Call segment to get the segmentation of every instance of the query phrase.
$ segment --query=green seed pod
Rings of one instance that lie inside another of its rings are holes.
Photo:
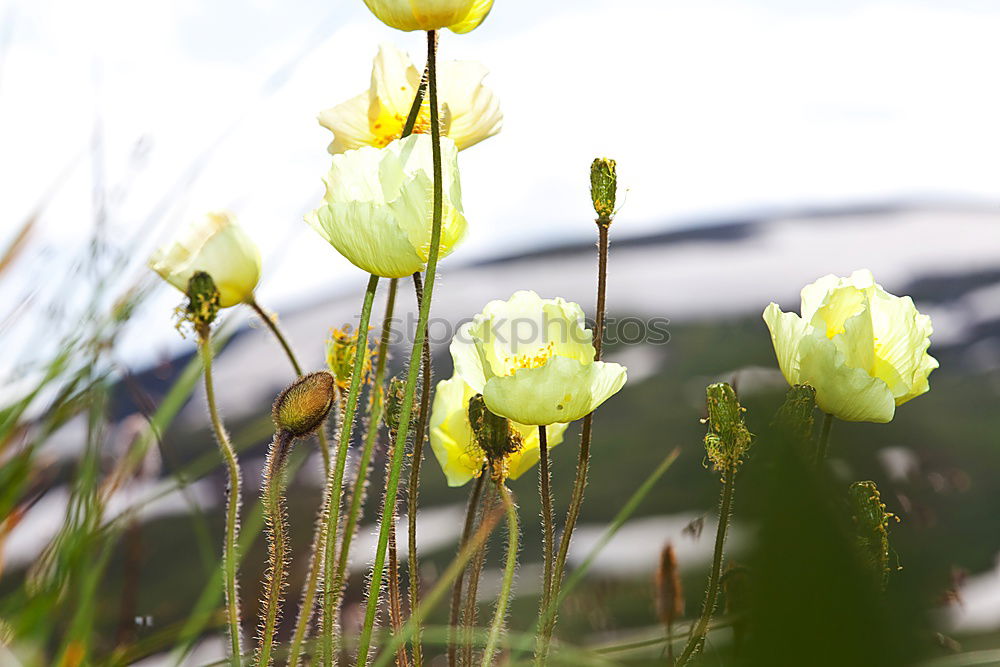
[[[331,373],[324,371],[304,375],[283,391],[274,402],[272,413],[276,431],[286,433],[295,438],[301,438],[309,435],[323,424],[333,404],[335,393],[335,382]]]
[[[181,320],[190,322],[200,337],[207,338],[210,327],[217,315],[220,305],[220,294],[214,281],[210,275],[203,271],[198,271],[193,274],[188,283],[187,294],[189,300]]]
[[[596,158],[591,165],[591,190],[593,205],[598,217],[599,224],[610,224],[615,209],[617,185],[616,168],[616,162],[608,158]]]
[[[885,504],[881,502],[880,494],[875,483],[871,481],[862,481],[851,484],[849,491],[849,498],[855,530],[863,559],[870,564],[882,587],[886,586],[889,570],[889,551],[888,528],[890,518],[895,518],[894,514],[887,512]]]
[[[483,450],[495,473],[505,477],[505,473],[497,469],[497,464],[503,465],[508,457],[522,448],[522,441],[519,433],[512,427],[510,422],[507,418],[496,415],[487,408],[482,395],[478,394],[469,400],[468,409],[469,422],[472,428],[477,445]]]
[[[735,471],[742,462],[744,455],[749,448],[753,437],[746,427],[744,421],[746,410],[739,404],[734,389],[727,383],[717,383],[707,386],[706,393],[708,432],[705,437],[705,445],[708,458],[713,463],[713,468],[724,476],[731,471]]]

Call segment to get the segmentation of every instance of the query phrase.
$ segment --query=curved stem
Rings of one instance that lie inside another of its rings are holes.
[[[540,491],[542,511],[544,573],[539,616],[540,620],[544,618],[549,608],[551,601],[553,568],[554,564],[554,524],[553,509],[547,440],[546,425],[538,425],[539,441],[539,465]],[[536,656],[537,660],[543,660],[546,652],[542,644],[545,640],[544,633],[539,633],[538,638],[539,645],[536,650]]]
[[[712,566],[706,596],[701,615],[694,629],[691,633],[684,650],[677,662],[678,667],[685,665],[703,648],[705,639],[711,619],[716,607],[720,584],[724,553],[724,547],[731,516],[734,493],[735,470],[731,469],[725,472],[721,497],[719,519],[713,555]]]
[[[287,531],[287,519],[283,494],[285,466],[292,443],[292,437],[285,431],[279,431],[275,435],[267,456],[263,477],[263,488],[262,499],[268,531],[268,547],[267,594],[263,601],[264,611],[262,622],[257,664],[264,666],[271,664],[271,655],[276,627],[280,612],[285,584],[285,572],[288,560]]]
[[[240,471],[237,456],[222,422],[216,404],[212,371],[212,349],[207,335],[199,335],[199,349],[204,369],[204,381],[208,408],[215,436],[227,468],[228,477],[226,521],[223,554],[223,565],[226,613],[230,638],[230,647],[232,664],[237,666],[241,664],[242,649],[241,644],[240,617],[237,576],[238,558],[236,546],[239,528],[239,513],[241,501],[240,490]]]
[[[484,542],[476,553],[469,570],[468,585],[462,621],[463,632],[462,647],[462,659],[460,663],[466,667],[471,667],[473,660],[473,636],[477,622],[478,608],[478,588],[481,575],[485,563],[488,544]],[[480,521],[493,514],[495,510],[496,494],[487,494],[484,500]],[[490,475],[487,470],[483,475]]]
[[[428,318],[440,249],[443,203],[443,191],[441,153],[436,78],[436,31],[427,31],[428,53],[428,84],[430,107],[434,181],[432,229],[423,298],[419,310],[418,321],[409,362],[399,423],[398,442],[403,443],[407,440],[423,341],[426,335]],[[385,499],[372,573],[369,583],[366,611],[359,639],[357,662],[358,666],[367,664],[376,614],[378,609],[387,545],[389,524],[386,513],[393,507],[396,500],[405,447],[400,446],[395,449],[385,487]]]
[[[456,579],[453,587],[450,612],[448,652],[448,667],[455,667],[456,663],[459,619],[464,569]],[[463,552],[472,534],[478,505],[487,474],[484,470],[477,478],[470,493],[464,525],[459,544],[459,555]]]
[[[584,418],[576,474],[569,507],[553,570],[549,609],[546,613],[539,644],[541,655],[536,656],[538,664],[543,665],[546,659],[549,642],[553,633],[558,611],[557,603],[571,539],[579,516],[588,475],[593,418],[593,412]],[[599,361],[602,353],[606,304],[607,263],[609,246],[609,231],[610,221],[598,220],[599,239],[597,300],[594,338],[595,361]]]
[[[823,465],[827,455],[831,430],[833,421],[833,415],[828,413],[824,413],[824,418],[821,430],[820,438],[818,444],[816,459],[816,465],[819,467]]]
[[[340,508],[343,489],[343,479],[354,419],[354,413],[358,402],[365,354],[356,354],[346,401],[336,454],[336,460],[328,472],[324,504],[325,522],[324,553],[324,570],[325,594],[323,598],[323,620],[322,647],[324,664],[329,667],[333,662],[334,647],[335,607],[337,596],[331,588],[334,581],[333,547],[336,543],[340,520]],[[360,337],[367,336],[371,312],[379,277],[373,274],[370,278],[365,293],[360,316],[359,327],[358,350],[368,343]]]
[[[422,381],[420,405],[412,452],[410,474],[407,488],[408,494],[407,510],[408,532],[408,580],[409,608],[412,612],[419,604],[419,563],[417,549],[417,518],[420,472],[422,460],[422,453],[429,414],[432,377],[431,357],[429,342],[425,337],[422,352]],[[421,626],[417,625],[412,636],[412,647],[414,667],[422,667]],[[423,298],[422,280],[419,272],[412,274],[419,308]]]
[[[510,492],[501,481],[497,486],[506,511],[508,530],[508,540],[506,560],[500,593],[498,598],[490,631],[481,661],[481,667],[489,667],[492,663],[492,659],[503,627],[517,563],[517,556],[519,537],[519,529],[516,509]]]

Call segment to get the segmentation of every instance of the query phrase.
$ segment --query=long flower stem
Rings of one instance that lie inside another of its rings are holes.
[[[287,432],[279,431],[275,436],[267,456],[263,479],[263,503],[268,531],[268,566],[267,575],[268,583],[266,596],[263,601],[264,611],[262,622],[257,664],[263,666],[270,665],[275,632],[283,599],[283,593],[285,585],[285,572],[288,560],[287,529],[287,520],[283,492],[285,467],[293,438]]]
[[[592,434],[593,412],[584,417],[582,428],[576,475],[561,539],[553,570],[550,604],[542,627],[541,640],[539,644],[540,654],[536,656],[538,664],[544,665],[547,655],[548,647],[553,633],[558,611],[557,603],[570,544],[579,515],[587,482]],[[601,359],[606,307],[607,264],[609,245],[609,222],[598,221],[599,237],[597,303],[596,308],[594,342],[596,362]]]
[[[703,648],[710,622],[715,610],[720,586],[725,542],[732,513],[736,469],[730,469],[725,472],[721,497],[719,517],[709,582],[701,616],[690,635],[684,650],[677,662],[678,667],[683,667]]]
[[[420,473],[422,458],[422,453],[429,413],[432,376],[431,359],[429,342],[426,337],[422,349],[422,381],[420,405],[413,446],[409,479],[407,488],[408,494],[407,510],[408,530],[408,580],[409,608],[411,612],[419,605],[419,563],[417,549],[417,517]],[[418,623],[411,638],[414,667],[422,667],[421,627]],[[413,276],[418,308],[423,299],[422,279],[418,271]]]
[[[239,512],[241,503],[240,488],[240,471],[237,456],[222,422],[216,405],[212,369],[212,350],[208,335],[199,335],[199,349],[204,369],[204,381],[208,408],[216,440],[226,464],[228,476],[226,521],[223,554],[223,565],[226,613],[230,638],[231,663],[238,667],[241,663],[242,648],[241,644],[240,615],[237,579],[238,557],[236,548],[239,528]]]
[[[542,511],[544,574],[539,617],[543,619],[548,610],[551,601],[553,568],[554,564],[554,522],[553,509],[547,440],[546,426],[541,424],[538,428],[539,442],[539,462],[540,492]],[[545,653],[540,644],[536,652],[537,658],[542,659]],[[545,641],[543,633],[539,633],[538,639],[540,643]]]
[[[324,664],[328,667],[333,664],[335,619],[337,594],[331,589],[334,579],[333,547],[336,543],[340,520],[340,507],[343,488],[343,478],[363,373],[364,354],[356,353],[348,393],[345,405],[335,460],[328,473],[326,485],[324,508],[325,518],[324,559],[324,590],[322,616],[322,647]],[[366,336],[379,277],[373,274],[368,282],[360,314],[358,348],[360,352],[367,343],[361,336]]]
[[[346,577],[350,551],[366,496],[367,478],[384,408],[384,401],[381,395],[384,379],[398,280],[392,279],[389,285],[378,350],[373,388],[373,397],[369,422],[358,466],[358,471],[352,488],[351,499],[339,552],[335,580],[335,595],[339,595]]]
[[[388,585],[390,624],[393,636],[399,636],[403,626],[401,598],[399,580],[399,572],[396,542],[396,523],[397,519],[395,507],[390,514],[391,523],[389,532],[388,551],[389,568]],[[397,645],[396,660],[397,667],[408,667],[409,663],[405,642]],[[390,448],[390,452],[399,444],[394,442]]]
[[[325,537],[323,528],[326,523],[323,519],[324,511],[321,505],[311,548],[309,569],[303,589],[298,616],[289,652],[287,664],[294,667],[298,664],[303,642],[305,638],[309,623],[313,616],[314,606],[321,572]],[[296,375],[303,376],[303,370],[287,338],[284,334],[275,318],[269,313],[254,299],[249,304],[280,344]],[[318,429],[319,448],[323,459],[324,470],[328,471],[330,466],[330,452],[326,427]]]
[[[833,420],[833,415],[828,413],[824,413],[824,418],[817,450],[816,461],[817,468],[823,465],[827,455]]]
[[[463,637],[461,666],[471,667],[473,660],[473,636],[477,622],[478,604],[478,588],[481,575],[485,563],[488,544],[483,543],[472,561],[469,569],[468,586],[462,620]],[[481,522],[494,513],[497,494],[487,494],[484,500],[481,515]],[[490,475],[487,470],[483,475]]]
[[[449,638],[447,654],[449,667],[456,667],[459,615],[461,608],[461,602],[464,568],[454,582],[451,601],[449,631]],[[459,544],[459,554],[464,550],[473,532],[477,510],[487,474],[484,472],[477,477],[469,497],[464,525]]]
[[[507,607],[510,599],[513,581],[517,563],[517,557],[519,538],[519,528],[516,507],[509,491],[503,482],[498,482],[497,487],[505,508],[508,527],[508,539],[506,560],[500,593],[498,598],[490,631],[481,661],[481,667],[490,667],[492,660],[505,620]]]
[[[423,343],[425,337],[440,248],[443,202],[442,166],[436,76],[436,55],[437,37],[435,31],[427,31],[428,53],[427,64],[431,125],[433,170],[434,177],[432,229],[423,298],[420,305],[417,325],[409,362],[399,423],[398,442],[405,443],[407,439]],[[396,500],[405,447],[399,446],[394,450],[389,475],[386,481],[386,493],[372,573],[369,584],[366,612],[359,639],[357,662],[359,666],[367,664],[374,624],[379,602],[388,538],[389,523],[387,513],[393,507]]]

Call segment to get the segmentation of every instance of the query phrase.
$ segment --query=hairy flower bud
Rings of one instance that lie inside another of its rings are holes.
[[[616,162],[608,158],[596,158],[591,165],[591,192],[594,209],[598,216],[598,224],[610,224],[615,209],[617,185],[616,168]]]
[[[746,427],[744,421],[746,410],[738,402],[735,391],[729,383],[715,383],[707,387],[706,394],[708,432],[705,437],[706,452],[715,470],[725,475],[737,468],[742,462],[743,456],[751,445],[752,435]]]
[[[335,384],[333,376],[329,372],[321,371],[303,376],[283,391],[274,402],[272,414],[277,431],[286,433],[295,438],[302,438],[314,432],[325,420],[333,404],[335,393]]]

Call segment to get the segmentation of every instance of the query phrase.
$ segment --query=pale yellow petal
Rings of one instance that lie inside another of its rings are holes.
[[[480,64],[472,62],[455,61],[442,64],[440,68],[439,84],[440,98],[449,109],[450,123],[447,134],[455,143],[460,151],[500,132],[503,118],[497,96],[482,82],[489,71]]]
[[[318,117],[319,124],[334,133],[334,138],[327,150],[332,154],[338,154],[351,149],[376,145],[377,136],[370,129],[368,114],[369,108],[369,97],[368,93],[362,93],[347,101],[321,112]]]
[[[473,433],[469,423],[467,410],[468,402],[476,393],[460,377],[456,376],[438,383],[435,392],[430,422],[430,442],[433,453],[447,479],[449,486],[462,486],[479,473],[486,461],[483,451],[473,444]]]
[[[799,382],[813,386],[816,390],[817,405],[824,411],[846,421],[862,421],[884,423],[892,420],[895,409],[895,400],[887,384],[879,378],[874,378],[861,369],[848,366],[836,345],[820,331],[815,331],[801,340],[799,363],[800,367]]]
[[[794,313],[783,313],[777,304],[772,302],[764,311],[763,318],[768,327],[780,369],[786,380],[791,385],[799,384],[799,346],[802,339],[811,329],[808,323]]]
[[[467,14],[460,22],[454,23],[448,26],[451,31],[460,34],[466,33],[478,27],[485,19],[492,8],[493,0],[475,0]]]
[[[516,479],[537,464],[540,458],[539,445],[540,444],[538,426],[519,424],[515,422],[514,426],[522,436],[523,442],[523,448],[510,456],[508,463],[508,471],[510,479]],[[546,426],[547,444],[549,451],[563,441],[564,434],[569,425],[564,423],[557,423]]]
[[[510,376],[488,378],[483,394],[487,407],[494,413],[520,423],[538,425],[571,422],[588,414],[621,389],[627,380],[626,368],[617,364],[600,362],[583,364],[574,359],[555,357],[542,367],[520,369]]]
[[[381,44],[374,61],[371,78],[370,94],[381,103],[383,113],[391,115],[396,119],[401,129],[411,107],[420,83],[421,74],[406,53],[391,44]],[[381,116],[373,110],[369,118],[374,125]]]

